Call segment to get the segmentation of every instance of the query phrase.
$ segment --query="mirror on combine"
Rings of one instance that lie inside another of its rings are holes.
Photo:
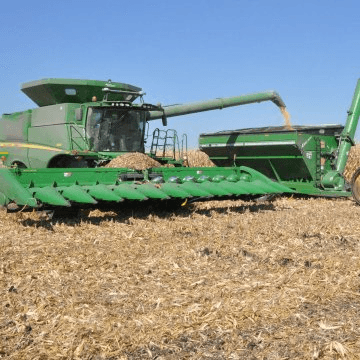
[[[167,118],[165,114],[165,112],[162,117],[162,124],[163,126],[167,126]]]

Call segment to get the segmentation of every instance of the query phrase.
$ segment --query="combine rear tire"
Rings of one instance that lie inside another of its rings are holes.
[[[360,168],[358,168],[355,172],[352,178],[351,183],[351,189],[353,197],[356,202],[356,203],[360,205]]]

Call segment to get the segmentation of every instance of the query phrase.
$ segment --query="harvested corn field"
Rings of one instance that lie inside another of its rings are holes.
[[[221,201],[198,204],[169,211],[158,205],[154,208],[144,202],[141,207],[114,211],[92,211],[70,220],[44,220],[34,213],[4,214],[0,219],[1,233],[0,358],[13,359],[295,359],[356,359],[360,353],[360,318],[358,314],[360,303],[360,208],[351,199],[304,199],[280,198],[272,202]]]

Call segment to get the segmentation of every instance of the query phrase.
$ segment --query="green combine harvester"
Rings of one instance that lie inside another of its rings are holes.
[[[128,168],[109,168],[104,165],[123,154],[136,152],[145,153],[146,130],[148,121],[160,119],[165,126],[169,117],[265,101],[271,101],[281,108],[285,108],[285,104],[276,92],[271,91],[194,103],[164,107],[144,103],[142,89],[131,85],[107,81],[60,79],[44,79],[23,84],[22,91],[37,104],[38,108],[16,113],[2,115],[0,130],[0,155],[3,166],[0,170],[0,206],[6,209],[35,208],[53,209],[71,207],[78,208],[129,201],[162,200],[205,200],[260,196],[268,194],[293,193],[334,196],[350,196],[342,175],[350,147],[354,144],[353,140],[360,109],[359,99],[360,87],[358,83],[346,125],[306,127],[248,129],[200,135],[200,146],[217,166],[213,167],[189,168],[174,155],[179,140],[175,131],[162,135],[161,130],[155,129],[149,155],[164,165],[173,165],[139,170]],[[170,143],[171,157],[167,150]]]

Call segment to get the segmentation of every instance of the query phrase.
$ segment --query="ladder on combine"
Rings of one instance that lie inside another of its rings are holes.
[[[150,155],[157,158],[162,158],[165,160],[175,161],[183,158],[184,154],[187,150],[187,141],[186,135],[184,134],[182,139],[181,150],[180,149],[179,139],[176,130],[172,129],[162,130],[156,128],[153,133],[151,146],[150,151]],[[184,150],[185,145],[186,149]]]
[[[81,128],[77,127],[79,126],[70,125],[69,129],[70,129],[71,150],[79,150],[83,151],[87,149],[88,147],[88,140],[85,135],[81,133]]]

